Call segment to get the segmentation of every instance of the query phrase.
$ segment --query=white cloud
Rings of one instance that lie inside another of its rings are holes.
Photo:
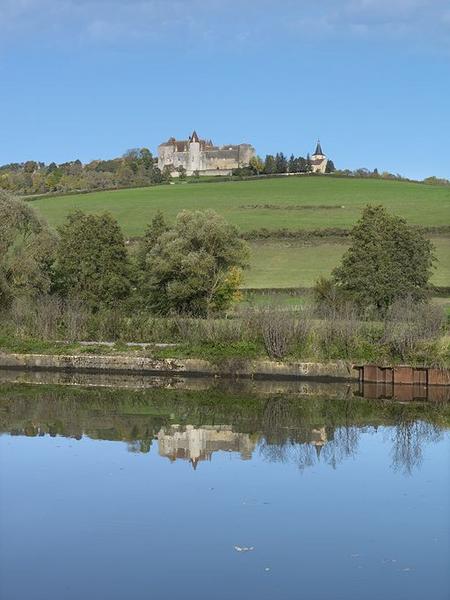
[[[339,1],[323,0],[319,6],[314,5],[314,13],[290,21],[290,29],[297,28],[304,35],[321,35],[325,37],[362,37],[385,41],[400,41],[408,43],[413,47],[423,42],[431,48],[445,45],[450,46],[450,40],[445,22],[449,7],[449,0],[343,0]]]
[[[198,41],[213,43],[263,44],[265,40],[280,36],[319,36],[392,38],[401,37],[413,43],[428,37],[430,45],[449,42],[448,29],[450,17],[448,0],[280,0],[153,0],[0,0],[0,37],[18,40],[49,34],[58,43],[94,42],[115,44],[136,40],[164,40],[175,45],[194,44]]]

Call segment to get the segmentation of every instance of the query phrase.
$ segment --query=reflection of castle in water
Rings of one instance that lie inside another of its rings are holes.
[[[318,457],[320,456],[320,452],[322,448],[328,441],[328,439],[325,427],[320,428],[312,429],[310,435],[309,443],[314,446]]]
[[[218,451],[234,452],[239,453],[242,460],[250,460],[256,443],[249,434],[233,432],[231,426],[226,425],[195,427],[191,425],[182,426],[178,425],[171,425],[160,430],[157,436],[160,456],[168,457],[172,462],[178,459],[189,460],[195,469],[200,461],[211,460],[212,454]]]

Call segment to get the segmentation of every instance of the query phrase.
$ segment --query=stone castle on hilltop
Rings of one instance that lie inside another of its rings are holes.
[[[194,130],[187,140],[177,140],[173,137],[158,146],[158,166],[162,171],[165,167],[171,169],[172,175],[177,176],[182,167],[188,176],[198,173],[200,175],[230,175],[234,169],[248,166],[252,157],[256,156],[254,146],[245,143],[234,145],[215,146],[211,140],[200,139]],[[310,160],[313,173],[325,173],[329,161],[323,152],[319,139]]]
[[[195,130],[187,140],[177,140],[172,137],[166,142],[158,146],[158,166],[161,170],[165,167],[170,167],[176,176],[177,169],[183,166],[188,176],[197,172],[202,175],[230,175],[233,169],[248,166],[250,160],[255,154],[254,148],[249,144],[227,145],[219,147],[214,145],[211,140],[200,139]]]

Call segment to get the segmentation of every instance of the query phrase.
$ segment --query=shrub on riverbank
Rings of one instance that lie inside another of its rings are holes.
[[[82,304],[74,302],[67,303],[45,296],[34,300],[22,300],[13,304],[10,310],[2,313],[0,324],[0,350],[19,351],[22,343],[25,352],[39,352],[40,344],[43,352],[58,353],[57,339],[69,342],[73,352],[80,351],[79,341],[113,342],[110,352],[134,352],[161,357],[195,357],[216,360],[223,358],[248,358],[267,357],[278,360],[329,360],[342,359],[357,362],[400,363],[439,365],[450,365],[449,341],[446,332],[442,310],[435,306],[424,304],[419,306],[405,301],[403,306],[395,305],[383,321],[364,321],[355,307],[349,304],[343,309],[317,315],[310,306],[300,310],[244,308],[225,317],[204,319],[181,316],[158,317],[144,311],[137,311],[132,314],[116,309],[103,309],[94,313],[86,311]],[[139,348],[125,346],[129,342],[153,344],[167,343],[176,345],[165,348]],[[67,343],[59,346],[66,353]],[[95,352],[96,345],[90,351]]]

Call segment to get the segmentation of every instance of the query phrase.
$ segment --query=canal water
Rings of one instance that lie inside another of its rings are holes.
[[[0,596],[2,600],[105,599],[328,599],[447,600],[450,596],[449,500],[450,496],[450,405],[445,401],[420,402],[362,398],[349,386],[294,389],[290,387],[212,384],[204,381],[185,389],[171,381],[158,388],[47,385],[40,380],[39,385],[6,382],[0,385]]]

